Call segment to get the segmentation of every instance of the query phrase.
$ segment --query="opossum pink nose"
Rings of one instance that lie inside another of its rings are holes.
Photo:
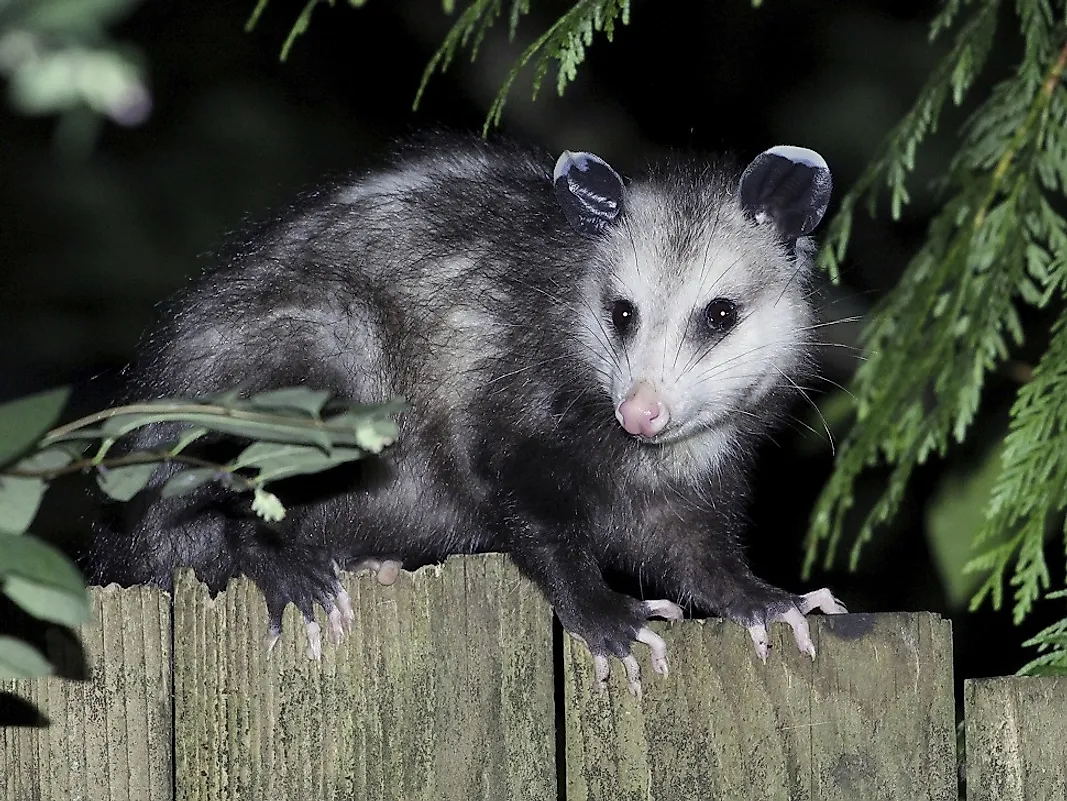
[[[647,382],[642,381],[636,385],[627,398],[616,408],[616,417],[627,432],[634,435],[646,437],[654,436],[664,429],[670,418],[668,407],[662,402],[657,391]]]

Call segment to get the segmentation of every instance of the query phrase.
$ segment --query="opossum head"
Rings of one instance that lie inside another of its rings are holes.
[[[791,388],[806,361],[813,311],[808,297],[812,247],[806,238],[825,214],[831,191],[830,173],[821,155],[802,148],[781,146],[762,153],[737,177],[725,170],[704,165],[674,166],[627,185],[610,166],[593,154],[564,152],[557,163],[554,176],[556,198],[577,236],[597,237],[596,252],[580,290],[579,350],[612,402],[619,426],[643,444],[662,446],[708,436],[729,437],[730,431],[763,429],[765,413],[781,390]]]

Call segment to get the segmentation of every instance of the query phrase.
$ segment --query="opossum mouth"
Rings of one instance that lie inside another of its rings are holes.
[[[626,437],[641,446],[650,447],[666,447],[683,442],[717,427],[687,425],[683,424],[676,427],[670,427],[652,436],[632,435],[619,428]]]

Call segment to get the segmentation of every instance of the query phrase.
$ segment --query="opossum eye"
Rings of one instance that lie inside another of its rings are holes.
[[[611,309],[612,319],[612,324],[620,336],[625,336],[636,320],[636,310],[632,303],[624,299],[619,299],[614,302]]]
[[[705,320],[710,329],[718,333],[723,333],[731,329],[737,323],[737,307],[735,303],[725,298],[717,298],[708,303],[704,311]]]

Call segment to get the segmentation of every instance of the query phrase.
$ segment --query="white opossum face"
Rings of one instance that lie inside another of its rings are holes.
[[[804,277],[793,274],[792,264],[774,244],[757,240],[738,248],[740,227],[728,234],[723,228],[735,228],[721,220],[715,239],[694,238],[688,252],[664,251],[662,242],[632,240],[609,272],[598,275],[596,318],[582,326],[597,341],[588,343],[596,359],[608,368],[599,372],[612,399],[617,421],[628,433],[647,441],[662,444],[681,440],[708,429],[745,426],[745,416],[753,415],[759,401],[773,388],[790,380],[802,360],[805,335],[811,320]]]
[[[582,344],[614,405],[616,420],[630,434],[651,444],[669,444],[709,431],[745,427],[745,416],[755,416],[761,400],[775,388],[789,383],[802,360],[813,313],[805,297],[807,258],[795,256],[796,240],[812,230],[824,214],[830,193],[830,173],[819,155],[797,148],[776,148],[761,155],[746,170],[737,189],[701,175],[689,175],[689,183],[638,185],[627,191],[612,169],[588,154],[564,154],[556,168],[556,192],[569,220],[578,231],[602,236],[603,255],[583,288]]]

